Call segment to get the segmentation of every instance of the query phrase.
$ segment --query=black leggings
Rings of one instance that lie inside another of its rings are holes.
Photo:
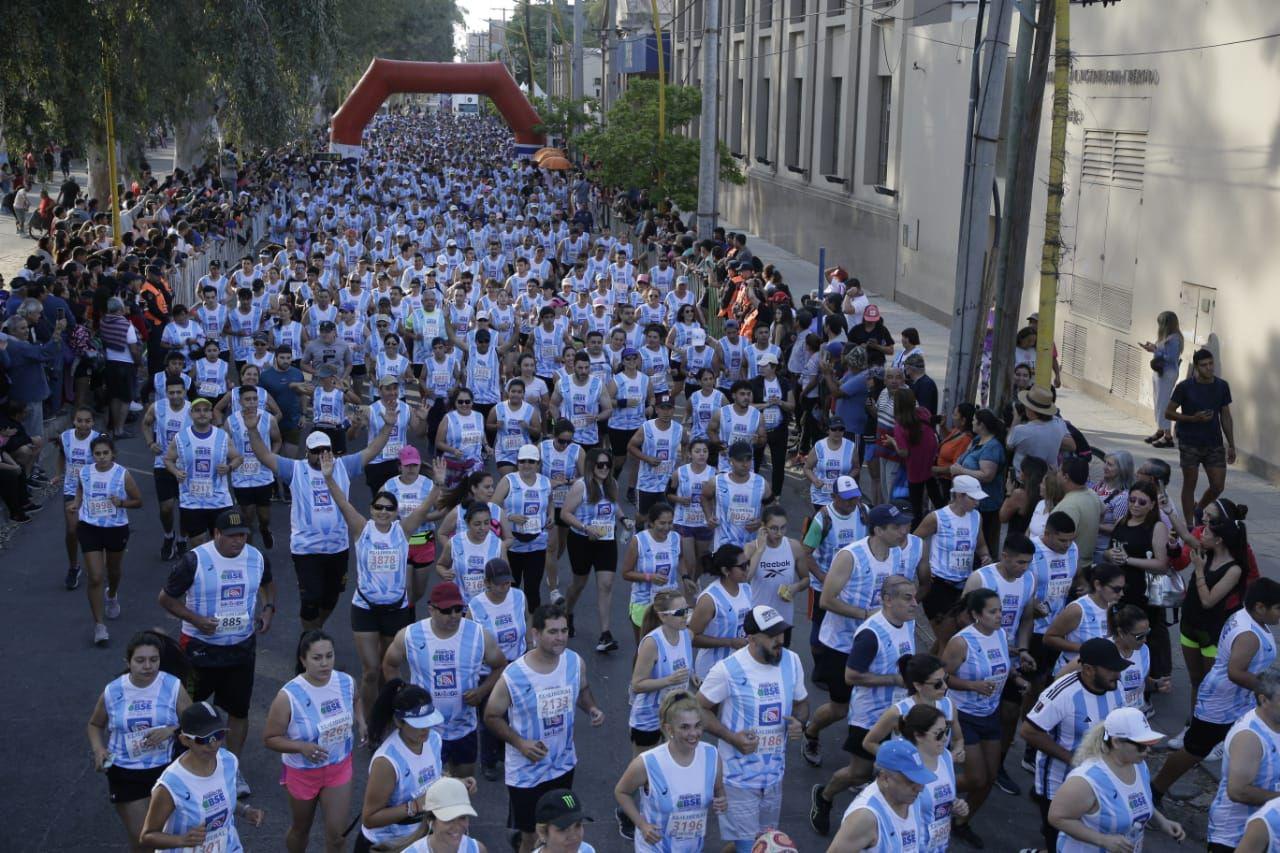
[[[813,412],[819,401],[819,397],[801,397],[797,405],[796,413],[799,436],[798,452],[805,455],[821,437],[819,426],[813,416]]]
[[[545,568],[546,549],[529,552],[508,551],[508,561],[512,571],[514,585],[523,591],[527,600],[527,605],[530,613],[541,605],[540,590]]]
[[[788,428],[785,422],[780,426],[766,433],[766,445],[754,449],[754,462],[757,473],[763,466],[766,446],[770,454],[772,495],[776,498],[780,498],[783,489],[786,467],[786,455],[788,440]]]
[[[0,471],[0,498],[7,508],[11,516],[20,513],[29,500],[29,493],[26,479],[21,470],[11,471]]]
[[[1150,655],[1150,669],[1149,676],[1154,679],[1168,677],[1172,672],[1172,651],[1169,627],[1167,616],[1168,611],[1164,608],[1147,605],[1142,608],[1149,618],[1150,630],[1147,644]]]

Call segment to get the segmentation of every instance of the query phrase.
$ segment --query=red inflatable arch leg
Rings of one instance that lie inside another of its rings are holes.
[[[473,93],[489,97],[512,129],[520,152],[528,155],[544,144],[545,136],[533,129],[541,120],[503,64],[499,62],[469,63],[417,62],[375,58],[341,107],[332,117],[330,150],[347,156],[360,157],[362,153],[361,141],[364,128],[388,96],[397,93]]]

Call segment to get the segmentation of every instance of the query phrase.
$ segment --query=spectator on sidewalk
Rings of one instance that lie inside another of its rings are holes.
[[[1227,466],[1235,462],[1234,428],[1230,407],[1232,400],[1229,384],[1215,375],[1215,357],[1209,349],[1201,348],[1192,357],[1192,376],[1175,385],[1164,415],[1177,424],[1177,439],[1183,480],[1181,498],[1182,509],[1187,520],[1198,519],[1198,514],[1208,504],[1220,496],[1225,488]],[[1195,494],[1201,465],[1204,469],[1209,484],[1197,501]]]
[[[928,410],[930,414],[930,424],[935,426],[938,422],[939,394],[935,380],[926,373],[926,366],[923,354],[916,352],[907,356],[903,361],[903,367],[907,382],[907,387],[912,390],[919,405]]]
[[[1172,447],[1174,443],[1171,420],[1166,416],[1166,409],[1177,380],[1184,343],[1177,314],[1171,311],[1164,311],[1157,316],[1157,337],[1155,341],[1142,342],[1141,346],[1153,355],[1150,364],[1153,371],[1154,411],[1157,431],[1143,440],[1155,447]]]
[[[1020,470],[1023,458],[1028,455],[1035,456],[1043,460],[1050,469],[1057,468],[1060,454],[1073,452],[1076,448],[1075,441],[1071,437],[1055,403],[1053,391],[1036,385],[1017,396],[1023,411],[1015,410],[1015,425],[1008,434],[1007,448],[1013,455],[1012,463],[1014,470]],[[1019,418],[1024,410],[1026,419]]]
[[[50,341],[38,345],[30,342],[28,322],[22,315],[14,315],[4,324],[5,334],[0,335],[0,367],[6,371],[10,379],[9,402],[27,407],[19,421],[35,443],[38,452],[44,441],[43,404],[50,394],[47,371],[59,367],[61,362],[62,340],[61,334],[66,325],[65,319],[56,322]]]
[[[1059,473],[1064,495],[1053,507],[1054,511],[1066,513],[1075,522],[1076,536],[1075,540],[1079,553],[1077,578],[1088,578],[1087,572],[1091,568],[1103,509],[1102,501],[1094,491],[1087,486],[1089,463],[1086,459],[1073,456],[1064,459]]]

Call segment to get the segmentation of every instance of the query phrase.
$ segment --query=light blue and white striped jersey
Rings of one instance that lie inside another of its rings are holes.
[[[485,433],[484,418],[475,410],[468,415],[463,415],[452,409],[445,417],[447,443],[461,452],[464,459],[476,463],[482,463],[485,443]]]
[[[501,556],[501,541],[490,529],[486,531],[484,540],[479,544],[472,542],[468,535],[467,526],[460,521],[457,531],[449,542],[453,561],[452,566],[455,573],[455,580],[468,604],[473,599],[484,592],[484,568],[488,561]]]
[[[641,451],[644,455],[654,457],[660,460],[658,465],[651,465],[645,461],[640,461],[637,467],[636,480],[637,491],[659,494],[665,494],[667,486],[683,445],[683,427],[678,421],[672,420],[666,430],[660,429],[656,419],[645,420],[642,426],[643,440]]]
[[[930,564],[933,577],[956,587],[963,587],[973,569],[978,538],[981,530],[981,517],[975,509],[962,516],[958,515],[947,505],[934,512],[938,528],[930,541]]]
[[[439,361],[432,355],[425,360],[422,381],[431,392],[434,399],[444,400],[455,383],[461,356],[456,350],[450,350],[446,355],[443,362]],[[429,338],[428,345],[419,345],[415,350],[415,355],[419,354],[425,347],[429,353]]]
[[[714,342],[721,356],[722,370],[716,386],[727,393],[731,387],[734,381],[745,378],[745,372],[746,362],[744,350],[748,343],[740,337],[735,341],[731,341],[727,335]]]
[[[866,523],[864,511],[861,505],[856,505],[853,511],[847,515],[840,515],[829,502],[820,512],[815,515],[810,525],[817,524],[823,528],[824,534],[813,551],[814,560],[823,573],[829,572],[835,554],[855,541],[865,538],[869,533]],[[811,572],[810,579],[810,588],[819,593],[823,590],[823,581]]]
[[[1246,823],[1246,830],[1249,823],[1256,821],[1261,821],[1265,829],[1268,842],[1266,853],[1280,853],[1280,798],[1270,800],[1258,809]]]
[[[513,411],[508,401],[499,404],[493,409],[497,423],[497,429],[495,437],[495,461],[513,464],[517,464],[517,455],[521,446],[530,442],[528,424],[535,422],[537,416],[534,407],[526,401]]]
[[[166,371],[162,370],[152,374],[152,384],[155,391],[155,399],[159,401],[164,401],[166,394],[166,386],[169,378]],[[185,388],[189,393],[192,384],[191,376],[182,372],[179,376]],[[220,395],[225,392],[225,388],[217,393]]]
[[[693,393],[688,402],[691,407],[690,430],[690,439],[709,438],[708,429],[713,413],[721,409],[727,402],[725,395],[718,389],[714,389],[707,395],[700,389]],[[687,369],[691,377],[695,375],[697,369],[704,366],[710,366],[709,360],[706,365],[699,365],[689,364]],[[691,349],[686,353],[686,358],[694,358],[695,350]],[[710,355],[712,351],[707,347],[706,352]]]
[[[227,391],[227,376],[229,368],[227,362],[219,358],[209,361],[206,357],[194,362],[195,382],[198,395],[210,400],[215,401]],[[158,399],[164,399],[162,394]]]
[[[204,436],[197,435],[193,426],[189,426],[179,432],[175,438],[177,450],[176,457],[176,467],[185,473],[185,478],[179,482],[179,507],[186,509],[218,509],[232,506],[228,475],[218,473],[217,467],[228,464],[230,439],[226,432],[212,426]]]
[[[727,447],[731,447],[735,442],[742,441],[754,446],[755,439],[761,423],[761,412],[749,406],[745,414],[738,414],[733,404],[721,406],[719,417],[719,429],[718,434],[721,442]],[[718,459],[718,469],[720,473],[727,473],[731,468],[728,452],[720,452]],[[754,472],[754,460],[751,468]]]
[[[350,674],[333,670],[325,686],[315,686],[301,673],[281,687],[290,702],[290,718],[286,732],[288,739],[317,744],[328,753],[322,761],[312,761],[301,753],[286,753],[282,755],[283,764],[290,767],[309,769],[339,764],[352,754],[354,743],[355,684]]]
[[[107,748],[115,766],[127,769],[151,769],[169,764],[173,743],[173,736],[149,747],[144,741],[149,729],[178,725],[177,703],[179,691],[183,689],[180,680],[161,670],[147,687],[136,687],[129,674],[125,673],[108,684],[104,691],[103,700],[107,718]]]
[[[915,654],[915,621],[908,621],[896,627],[885,618],[883,611],[877,611],[861,624],[854,635],[867,631],[874,633],[877,641],[876,654],[866,672],[879,675],[898,674],[898,660],[904,655]],[[850,700],[848,717],[849,725],[869,729],[873,726],[888,707],[905,695],[904,688],[893,685],[876,686],[854,686]]]
[[[759,362],[760,357],[767,353],[774,355],[778,360],[780,365],[782,361],[782,355],[781,348],[775,344],[767,344],[765,350],[761,350],[753,342],[742,347],[746,366],[746,379],[754,379],[760,375]]]
[[[944,749],[938,757],[936,766],[933,770],[937,777],[934,781],[925,785],[919,796],[916,804],[926,829],[926,843],[924,850],[937,853],[947,850],[949,846],[952,808],[957,794],[956,776],[953,757],[950,751]]]
[[[877,823],[877,850],[899,853],[922,853],[926,848],[929,823],[921,812],[921,802],[919,797],[910,805],[907,817],[900,817],[887,802],[878,784],[873,782],[864,787],[845,811],[841,821],[846,820],[853,812],[864,809],[871,812]]]
[[[829,439],[822,439],[814,445],[816,460],[814,471],[815,476],[823,482],[822,488],[810,484],[810,501],[817,506],[829,505],[833,499],[832,491],[835,482],[840,476],[850,474],[853,469],[856,444],[848,438],[841,438],[839,447],[833,450],[829,445]]]
[[[916,572],[923,549],[923,540],[910,533],[904,546],[890,549],[884,560],[877,560],[871,549],[869,536],[858,540],[842,549],[851,554],[853,561],[852,571],[849,580],[838,594],[839,600],[854,607],[870,610],[879,608],[884,580],[892,575],[902,575],[915,583]],[[819,634],[819,642],[831,649],[842,652],[850,651],[854,634],[865,621],[829,610],[825,615]]]
[[[1110,712],[1125,705],[1123,695],[1119,687],[1104,694],[1095,694],[1086,689],[1080,680],[1080,673],[1075,671],[1058,678],[1042,693],[1033,709],[1027,716],[1027,720],[1051,736],[1061,746],[1069,752],[1074,752],[1084,735],[1093,724],[1103,721]],[[1036,752],[1035,792],[1052,800],[1070,769],[1065,763],[1042,752]]]
[[[1131,655],[1126,655],[1121,651],[1122,656],[1131,662],[1131,666],[1121,671],[1119,685],[1124,694],[1124,703],[1126,707],[1141,707],[1144,703],[1144,697],[1146,681],[1150,674],[1150,650],[1148,644],[1144,643]]]
[[[552,487],[551,499],[553,508],[561,508],[570,486],[577,477],[578,461],[584,451],[581,445],[571,442],[562,450],[556,450],[554,439],[546,439],[540,443],[541,473],[550,480],[559,477],[567,482]]]
[[[415,753],[404,743],[398,731],[393,731],[377,750],[370,762],[370,768],[380,759],[389,762],[394,772],[395,786],[386,806],[399,806],[419,797],[434,782],[443,775],[441,759],[442,740],[439,731],[433,728],[429,733],[420,753]],[[375,828],[361,827],[361,831],[365,838],[374,843],[389,841],[403,837],[417,830],[417,824],[393,823],[387,826]]]
[[[182,634],[212,645],[231,646],[253,638],[255,629],[254,614],[258,592],[265,569],[265,561],[261,551],[247,544],[237,557],[231,558],[219,554],[211,540],[191,550],[197,563],[191,586],[185,594],[185,605],[195,614],[216,619],[219,624],[214,635],[205,634],[188,622],[182,621]]]
[[[396,605],[402,609],[409,606],[407,561],[409,550],[408,538],[399,522],[393,522],[386,532],[379,531],[374,521],[368,521],[354,544],[357,572],[357,588],[352,600],[352,605],[367,610],[373,605]]]
[[[398,461],[399,453],[409,442],[409,427],[412,411],[407,403],[398,402],[393,416],[380,400],[369,406],[369,417],[368,434],[371,438],[379,434],[390,417],[394,417],[394,425],[383,448],[371,462],[376,463],[391,461]]]
[[[691,632],[687,629],[681,629],[674,644],[667,641],[663,629],[659,627],[645,635],[640,642],[652,640],[657,653],[649,678],[657,679],[667,677],[682,668],[692,672],[694,659]],[[636,692],[633,697],[629,717],[629,727],[644,731],[657,731],[660,727],[658,712],[662,699],[671,691],[688,688],[687,682],[683,685],[668,686],[651,692]]]
[[[466,363],[466,385],[472,391],[476,404],[495,404],[500,401],[499,384],[499,362],[496,351],[491,345],[486,353],[480,353],[475,344],[471,342]]]
[[[676,763],[667,744],[663,743],[641,754],[647,777],[647,784],[642,790],[639,807],[646,821],[658,827],[663,838],[655,844],[646,843],[641,832],[635,835],[635,853],[700,853],[704,848],[708,811],[714,797],[715,781],[720,762],[715,745],[702,742],[697,744],[692,762],[687,767]]]
[[[664,540],[659,542],[649,529],[635,533],[633,540],[637,548],[637,557],[634,571],[643,574],[653,574],[655,578],[654,582],[639,581],[631,582],[630,605],[649,605],[658,591],[669,589],[677,589],[679,585],[679,564],[681,544],[681,535],[673,530],[668,532]],[[658,581],[657,577],[664,577],[666,581]]]
[[[706,528],[706,520],[701,501],[701,496],[706,483],[717,473],[710,465],[704,465],[702,472],[695,472],[691,464],[685,464],[675,470],[676,496],[689,499],[689,504],[677,503],[673,505],[673,523],[678,526],[700,528]]]
[[[553,375],[560,357],[569,322],[568,317],[558,316],[552,320],[552,329],[548,332],[540,321],[534,328],[531,337],[536,366],[535,373],[540,376],[545,377]]]
[[[561,416],[574,424],[574,441],[590,448],[599,442],[599,433],[597,416],[600,412],[600,402],[606,385],[599,377],[591,376],[585,385],[579,385],[574,378],[557,386],[557,391],[562,395]]]
[[[725,544],[744,546],[755,537],[755,533],[747,531],[746,524],[760,520],[766,482],[759,474],[749,473],[747,483],[736,483],[728,473],[720,473],[714,478],[716,523],[713,538],[713,551]]]
[[[551,487],[549,478],[541,474],[535,474],[533,485],[527,484],[518,473],[509,473],[505,478],[508,483],[509,491],[503,503],[503,512],[509,516],[513,514],[524,516],[527,520],[519,525],[512,525],[512,532],[516,535],[509,547],[510,552],[529,553],[547,550],[547,524],[551,517],[550,506]],[[534,537],[528,541],[522,541],[522,537]]]
[[[165,469],[164,459],[169,446],[180,432],[192,424],[189,416],[190,404],[184,400],[180,409],[174,412],[166,398],[160,397],[154,405],[153,438],[161,450],[154,458],[153,467],[157,469]]]
[[[434,485],[430,477],[417,474],[411,482],[406,483],[401,475],[389,479],[382,488],[397,498],[397,516],[401,521],[412,514],[426,498]],[[410,536],[410,544],[417,544],[414,540],[435,528],[435,522],[423,522]]]
[[[79,479],[80,469],[93,463],[91,444],[101,433],[91,428],[84,439],[76,437],[75,429],[67,429],[60,434],[59,439],[64,461],[63,494],[69,497],[74,497]]]
[[[495,637],[507,660],[512,661],[524,654],[527,649],[527,624],[526,620],[527,600],[523,591],[511,586],[502,602],[495,603],[491,600],[487,591],[471,599],[468,606],[472,619]]]
[[[430,846],[430,836],[424,836],[418,840],[403,849],[402,853],[432,853],[432,849]],[[461,839],[456,853],[479,853],[480,848],[477,841],[468,835],[464,835]]]
[[[1103,835],[1118,835],[1127,839],[1139,851],[1145,828],[1153,813],[1153,803],[1148,770],[1145,761],[1135,764],[1136,778],[1131,784],[1120,780],[1102,759],[1091,759],[1070,772],[1069,776],[1081,778],[1092,788],[1097,805],[1096,810],[1080,817],[1084,826]],[[1059,833],[1056,853],[1087,853],[1101,848],[1080,842],[1066,833]]]
[[[523,738],[541,741],[548,749],[547,755],[539,762],[531,762],[510,743],[505,746],[505,782],[509,787],[530,788],[563,775],[576,767],[577,761],[574,733],[576,706],[584,681],[584,671],[581,659],[572,649],[565,649],[554,670],[549,673],[540,673],[530,667],[523,656],[513,661],[502,672],[511,700],[508,716],[510,727]]]
[[[1036,598],[1048,605],[1049,611],[1046,616],[1036,618],[1033,625],[1033,633],[1043,634],[1066,603],[1078,566],[1078,547],[1073,541],[1067,551],[1061,554],[1045,546],[1040,538],[1033,537],[1035,551],[1029,572],[1034,576]]]
[[[281,481],[289,486],[292,497],[290,512],[291,529],[290,550],[292,554],[337,554],[350,549],[349,529],[343,516],[334,502],[322,472],[305,460],[293,460],[277,456],[277,468]],[[351,478],[363,470],[361,454],[357,453],[335,459],[333,474],[335,481],[349,497]]]
[[[231,473],[231,485],[236,488],[257,487],[273,484],[275,478],[273,472],[261,463],[254,453],[249,441],[248,431],[243,419],[243,413],[238,411],[233,414],[227,419],[225,427],[231,437],[233,445],[243,458],[242,464]],[[264,410],[259,410],[258,430],[263,442],[267,447],[271,446],[270,430],[274,422],[274,416]]]
[[[757,790],[764,790],[781,784],[785,768],[788,719],[792,714],[793,703],[807,698],[803,668],[798,656],[788,649],[782,649],[779,664],[771,666],[759,662],[752,656],[749,646],[735,651],[712,667],[700,689],[701,696],[718,706],[719,721],[729,730],[735,732],[753,731],[758,738],[756,751],[745,755],[725,740],[718,741],[718,751],[724,767],[724,781],[727,786]]]
[[[174,810],[162,828],[165,833],[182,836],[197,826],[204,826],[206,833],[201,849],[226,853],[244,853],[235,825],[236,783],[239,762],[235,755],[225,749],[218,749],[214,772],[208,777],[198,776],[185,768],[180,760],[169,764],[161,774],[155,785],[167,788],[174,804]]]
[[[740,583],[737,595],[730,595],[720,578],[710,584],[699,594],[698,599],[709,596],[715,607],[714,613],[703,632],[707,636],[721,638],[745,638],[744,625],[745,615],[750,611],[752,594],[750,584]],[[714,664],[727,657],[733,650],[727,647],[698,648],[695,659],[695,673],[704,679]]]
[[[328,390],[317,384],[312,393],[312,422],[318,428],[334,429],[344,424],[347,420],[344,393],[341,389],[335,388]]]
[[[1014,646],[1027,602],[1031,600],[1035,593],[1035,577],[1029,569],[1013,581],[1006,580],[1000,572],[997,564],[993,563],[975,570],[982,588],[989,589],[997,593],[1000,597],[1002,611],[1001,616],[1001,624],[1010,645]]]
[[[1065,639],[1071,642],[1081,644],[1094,637],[1104,637],[1108,635],[1107,610],[1095,602],[1089,594],[1080,597],[1069,603],[1067,607],[1077,607],[1081,613],[1081,618],[1077,627],[1066,635]],[[1052,674],[1056,675],[1065,666],[1078,658],[1078,652],[1064,652],[1060,653]]]
[[[660,344],[658,350],[651,350],[647,345],[639,348],[641,359],[641,370],[649,377],[652,388],[655,393],[666,392],[670,391],[670,354],[666,346]]]
[[[261,326],[262,315],[260,310],[253,308],[246,314],[240,311],[238,307],[228,312],[227,321],[230,328],[230,339],[232,356],[238,362],[246,362],[252,353],[252,336]],[[318,321],[313,334],[318,334]],[[334,316],[336,316],[336,308],[333,309]]]
[[[455,740],[476,730],[477,722],[476,708],[463,702],[463,694],[479,685],[485,645],[484,629],[471,619],[461,619],[457,630],[449,637],[439,637],[428,618],[410,624],[405,632],[404,646],[412,683],[422,686],[431,694],[435,707],[445,718],[438,730],[445,741]]]
[[[1230,798],[1227,790],[1231,764],[1230,750],[1234,739],[1246,732],[1256,739],[1261,751],[1257,768],[1249,784],[1267,790],[1275,790],[1280,783],[1280,733],[1261,720],[1254,708],[1232,725],[1223,742],[1223,753],[1220,782],[1209,810],[1208,843],[1236,847],[1242,839],[1247,821],[1257,812],[1258,806],[1238,802]]]
[[[956,634],[963,638],[966,644],[966,655],[955,674],[960,679],[972,681],[998,681],[996,690],[990,695],[983,695],[975,691],[969,691],[952,688],[950,693],[959,709],[969,715],[983,717],[993,714],[998,709],[1004,684],[1010,675],[1010,657],[1007,637],[1002,629],[989,636],[985,635],[974,625],[969,625]]]
[[[624,371],[620,371],[611,377],[617,390],[614,396],[615,405],[608,422],[609,428],[619,430],[633,430],[639,428],[644,421],[644,411],[651,381],[647,374],[638,371],[635,377],[631,377]],[[624,405],[617,402],[622,400]]]
[[[600,500],[593,502],[589,500],[584,491],[583,499],[573,513],[584,526],[595,533],[598,539],[606,541],[614,540],[616,535],[616,527],[619,517],[616,504],[612,501],[602,492]],[[571,535],[584,536],[586,535],[571,529]]]
[[[1228,675],[1228,665],[1234,643],[1242,635],[1251,632],[1257,637],[1259,646],[1248,666],[1248,671],[1256,675],[1268,669],[1276,659],[1276,643],[1270,628],[1257,623],[1244,608],[1229,616],[1220,634],[1217,646],[1218,652],[1214,665],[1201,683],[1192,716],[1207,722],[1222,724],[1235,722],[1257,705],[1253,693],[1231,681]]]
[[[110,498],[115,497],[123,501],[128,497],[125,488],[126,468],[114,462],[106,472],[98,471],[96,464],[84,465],[79,472],[80,489],[83,495],[78,514],[78,521],[98,527],[122,527],[128,524],[127,510],[114,504]]]

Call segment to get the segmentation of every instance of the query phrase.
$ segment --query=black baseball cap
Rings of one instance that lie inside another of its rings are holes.
[[[730,459],[744,459],[753,458],[754,454],[751,444],[745,441],[734,441],[731,445],[728,451]]]
[[[1121,655],[1113,641],[1102,637],[1095,637],[1085,641],[1080,647],[1079,656],[1081,664],[1096,666],[1119,673],[1133,664]]]
[[[237,507],[232,507],[220,513],[215,521],[215,529],[225,535],[231,535],[250,534],[250,529],[245,522],[241,510]]]
[[[580,821],[593,821],[590,817],[584,815],[579,801],[572,791],[565,789],[554,789],[544,794],[538,799],[535,809],[535,822],[553,825],[560,829],[565,829]]]
[[[179,723],[179,729],[181,733],[194,737],[205,737],[228,728],[215,708],[207,702],[198,702],[192,704],[181,713]]]

